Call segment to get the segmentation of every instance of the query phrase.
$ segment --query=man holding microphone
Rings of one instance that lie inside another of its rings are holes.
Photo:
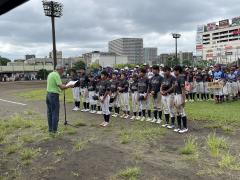
[[[56,133],[57,131],[59,119],[59,112],[60,106],[59,99],[59,95],[61,92],[61,90],[63,90],[74,87],[74,85],[68,86],[64,85],[61,80],[61,77],[60,77],[63,73],[64,72],[64,68],[63,67],[58,65],[56,68],[56,70],[52,72],[48,75],[47,82],[47,95],[46,100],[47,108],[48,126],[49,133]]]

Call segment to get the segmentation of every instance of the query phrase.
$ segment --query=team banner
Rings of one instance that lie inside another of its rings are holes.
[[[208,89],[220,89],[224,87],[224,83],[222,82],[209,82],[208,85]]]

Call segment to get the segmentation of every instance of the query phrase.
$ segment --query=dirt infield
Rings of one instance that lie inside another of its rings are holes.
[[[15,113],[26,118],[36,118],[40,119],[41,126],[35,131],[30,128],[25,130],[20,128],[10,132],[0,146],[0,179],[53,179],[62,180],[71,179],[94,180],[132,179],[151,180],[166,180],[171,179],[175,180],[198,179],[214,180],[239,179],[240,175],[239,152],[240,147],[239,132],[239,127],[232,133],[225,131],[216,127],[207,128],[208,123],[201,121],[190,121],[189,126],[190,132],[184,135],[180,135],[164,129],[158,125],[145,122],[140,122],[111,118],[111,125],[107,128],[99,128],[102,116],[78,112],[71,112],[72,104],[67,104],[68,121],[79,126],[77,129],[63,126],[63,107],[61,107],[60,135],[49,138],[44,125],[46,125],[46,107],[45,100],[31,100],[18,96],[17,93],[45,88],[47,82],[17,82],[13,83],[0,83],[0,99],[4,99],[10,101],[14,101],[27,104],[26,106],[17,105],[0,101],[0,120],[10,120]],[[38,149],[37,155],[33,158],[31,162],[23,163],[22,153],[21,148],[26,148]],[[25,134],[24,142],[16,152],[11,153],[7,153],[6,148],[9,144],[13,144],[10,140],[12,136],[20,138],[13,138],[14,142],[22,139]],[[210,144],[211,133],[214,139],[215,136],[221,138],[222,142],[219,146],[219,152],[215,153]],[[188,141],[192,140],[193,149],[185,146]],[[33,139],[38,131],[43,133]],[[32,136],[31,142],[26,134]],[[227,153],[232,153],[229,159]],[[185,151],[182,148],[186,147]]]

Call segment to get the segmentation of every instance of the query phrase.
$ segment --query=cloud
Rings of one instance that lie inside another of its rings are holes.
[[[64,4],[63,17],[56,19],[57,49],[63,51],[64,56],[76,56],[88,51],[95,50],[107,50],[107,45],[110,40],[121,37],[143,37],[145,46],[155,47],[159,47],[159,53],[174,51],[174,41],[170,34],[173,32],[178,32],[182,34],[179,44],[179,50],[186,51],[194,51],[195,47],[195,32],[197,25],[232,17],[239,16],[239,11],[238,7],[233,5],[239,2],[236,0],[231,0],[227,1],[223,0],[202,1],[190,0],[167,1],[163,0],[151,0],[147,1],[143,0],[80,0],[58,0]],[[38,56],[47,56],[49,51],[51,51],[51,23],[50,18],[44,16],[41,0],[32,0],[25,4],[0,17],[0,55],[12,58],[23,58],[25,54],[32,53]]]

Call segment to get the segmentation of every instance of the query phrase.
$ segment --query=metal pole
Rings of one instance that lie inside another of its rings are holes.
[[[175,38],[175,44],[176,48],[175,57],[176,63],[177,61],[177,38]]]
[[[51,18],[52,26],[52,33],[53,47],[53,57],[54,67],[54,71],[56,68],[57,63],[56,52],[56,44],[55,29],[55,23],[54,10],[54,6],[53,2],[51,2],[52,10]]]

